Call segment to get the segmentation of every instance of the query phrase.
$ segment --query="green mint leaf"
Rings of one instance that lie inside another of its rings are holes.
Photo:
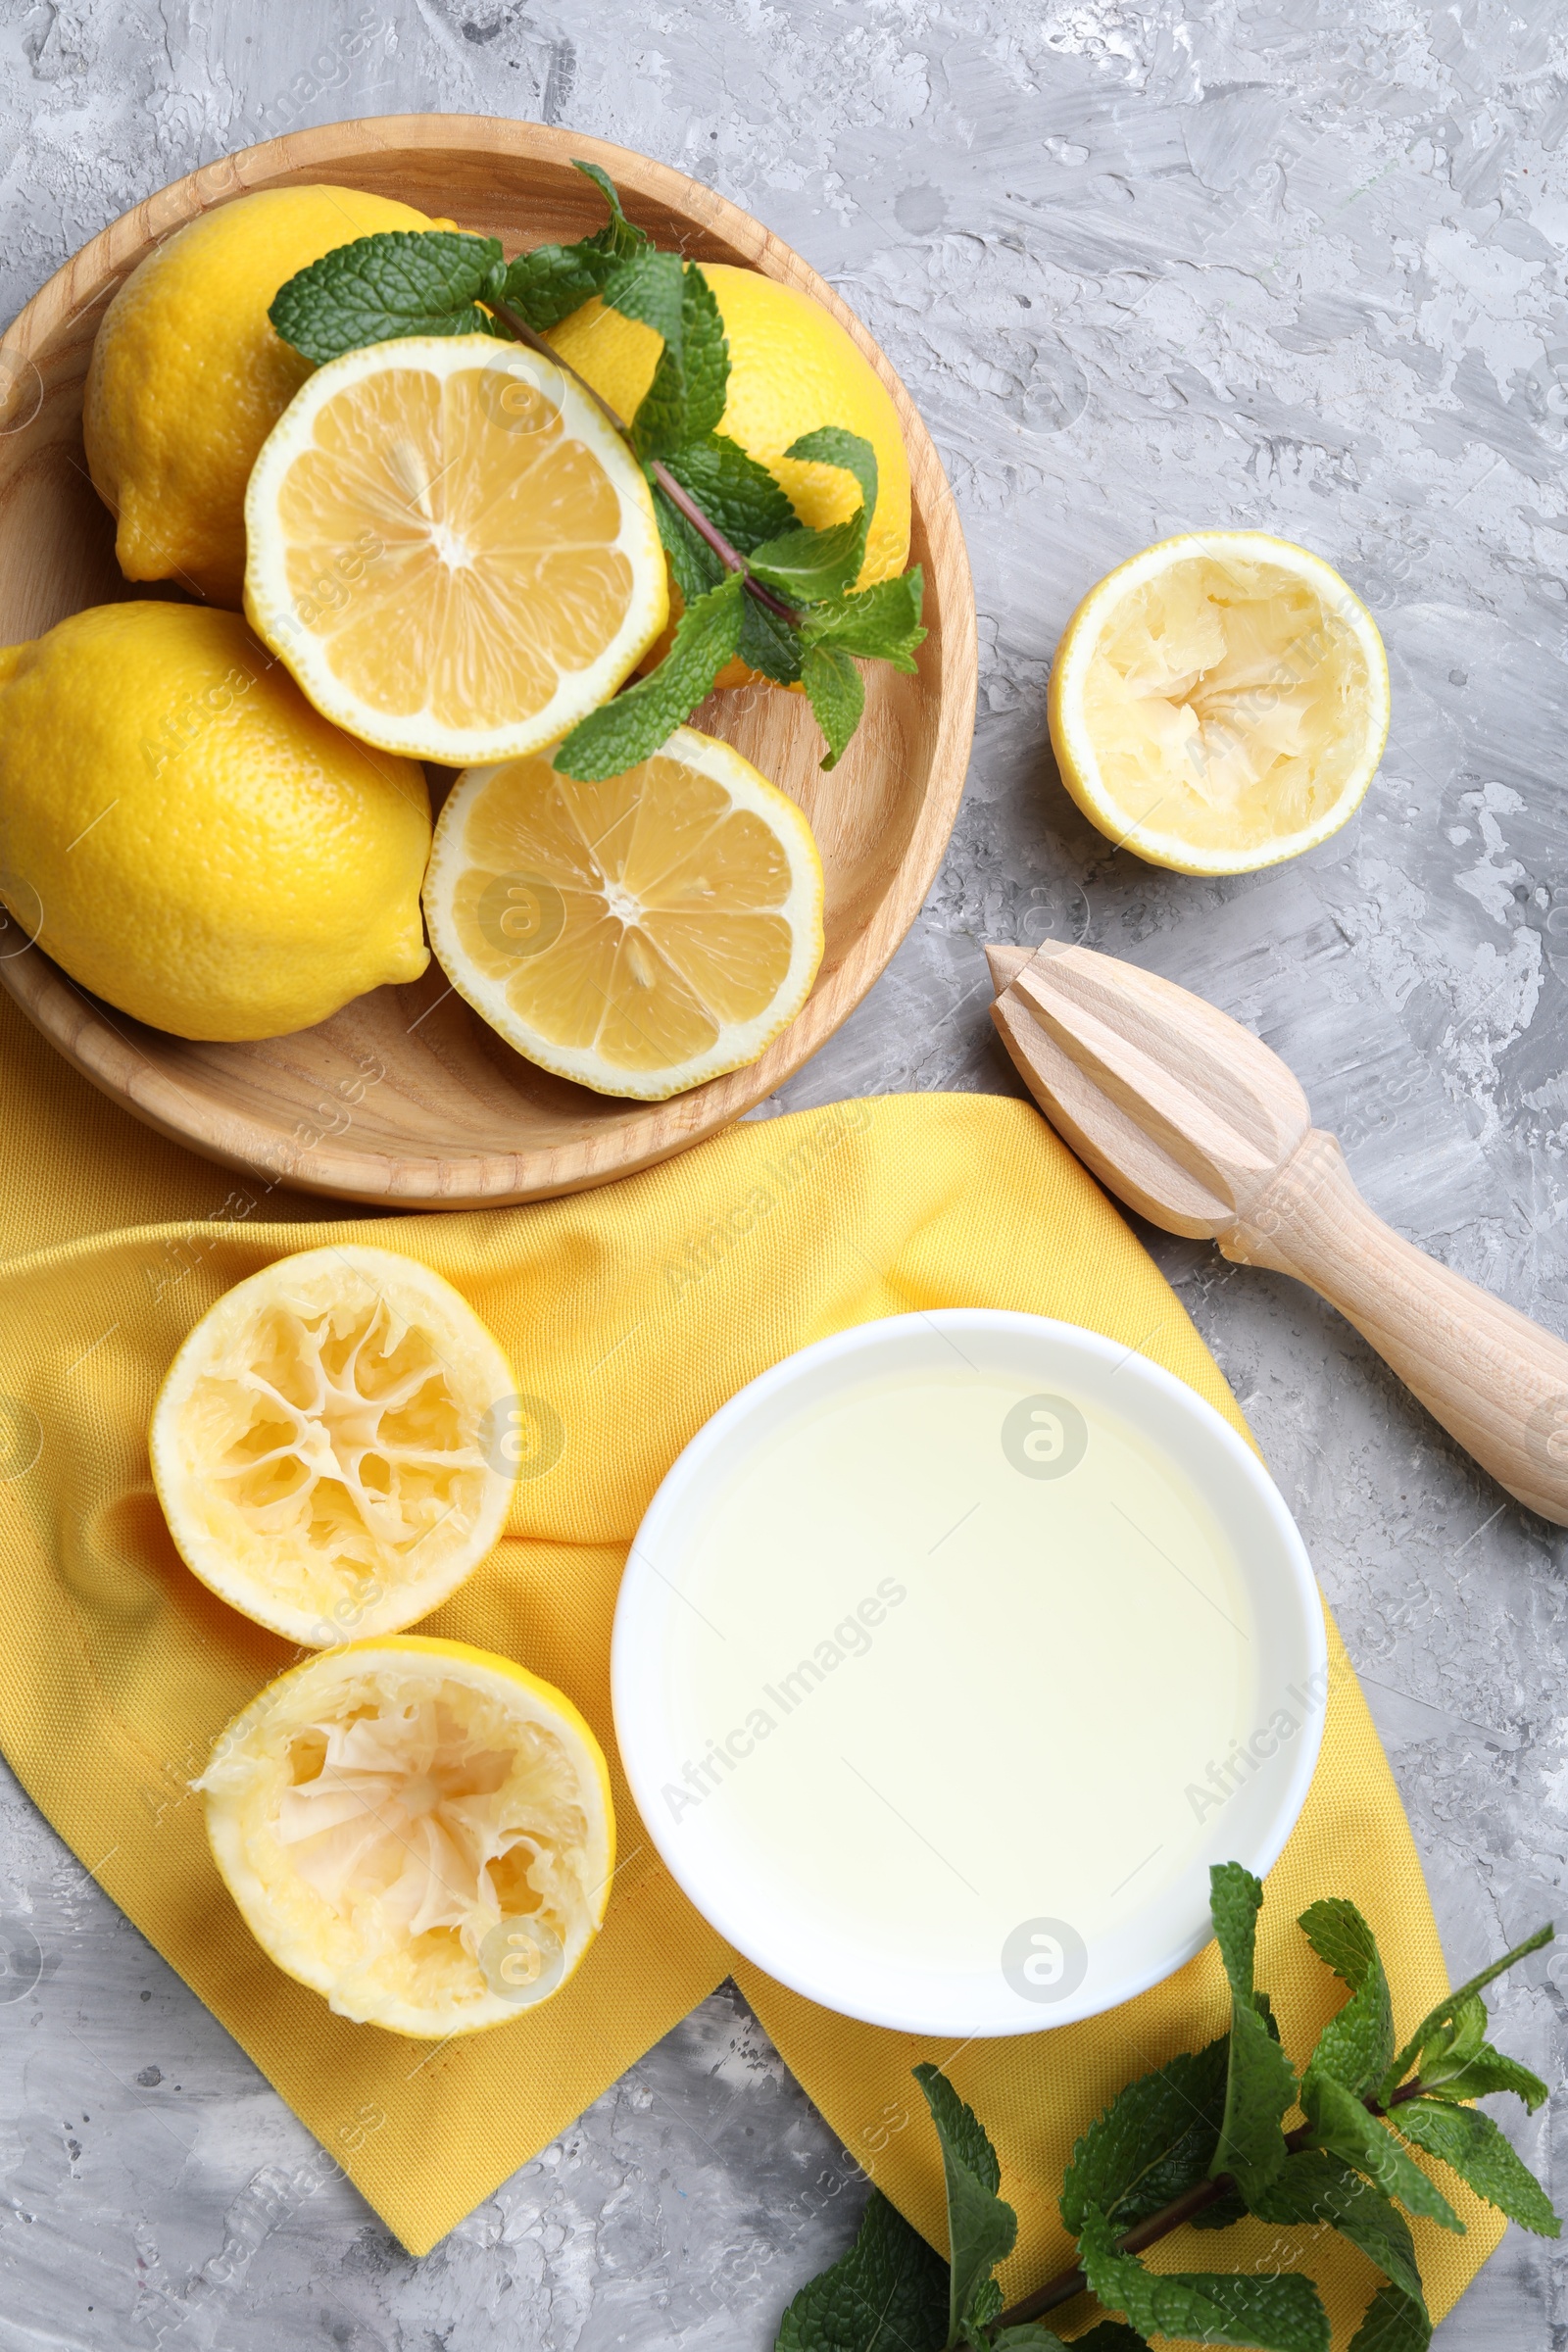
[[[596,184],[607,199],[611,215],[609,222],[584,242],[618,258],[649,246],[652,241],[648,233],[628,220],[623,211],[617,190],[609,175],[598,166],[580,159],[573,159],[573,168]]]
[[[1392,2002],[1373,1933],[1355,1905],[1343,1897],[1314,1902],[1298,1921],[1316,1954],[1350,1989],[1352,1996],[1324,2028],[1308,2063],[1307,2074],[1326,2073],[1359,2098],[1368,2094],[1384,2076],[1395,2047]]]
[[[1293,2152],[1278,2180],[1256,2200],[1253,2210],[1260,2218],[1279,2227],[1330,2226],[1350,2240],[1386,2277],[1424,2309],[1423,2292],[1409,2226],[1402,2214],[1375,2185],[1338,2158],[1318,2149]]]
[[[990,2352],[990,2325],[999,2318],[1004,2308],[1002,2288],[994,2277],[979,2281],[972,2290],[963,2323],[963,2343],[973,2352]]]
[[[802,634],[807,643],[830,643],[845,652],[864,658],[885,660],[905,673],[916,670],[914,653],[928,632],[919,624],[923,599],[923,569],[917,565],[899,575],[802,615]]]
[[[1442,2192],[1410,2158],[1383,2123],[1371,2116],[1360,2100],[1327,2076],[1309,2076],[1301,2085],[1301,2102],[1317,2143],[1373,2180],[1386,2195],[1398,2198],[1411,2214],[1422,2215],[1460,2234],[1465,2227]]]
[[[1424,2083],[1434,2077],[1450,2075],[1476,2055],[1486,2044],[1488,2015],[1485,2003],[1478,1994],[1470,1993],[1453,2003],[1451,2018],[1432,2034],[1421,2054],[1421,2077]]]
[[[765,583],[796,603],[810,603],[839,598],[854,585],[863,563],[866,529],[864,507],[852,519],[817,531],[801,525],[757,547],[750,555],[751,567]]]
[[[723,581],[726,567],[713,550],[669,499],[664,490],[656,483],[652,485],[656,517],[669,567],[687,606]],[[755,598],[746,598],[747,606],[755,605]]]
[[[1426,2094],[1442,2102],[1465,2102],[1498,2092],[1509,2092],[1519,2097],[1532,2113],[1549,2096],[1547,2084],[1528,2068],[1486,2044],[1453,2071],[1437,2071],[1429,2078],[1425,2061],[1421,2072]]]
[[[739,574],[731,574],[724,583],[686,608],[669,651],[654,671],[594,711],[569,732],[553,757],[558,771],[582,782],[618,774],[656,753],[712,686],[715,675],[735,654],[739,641],[743,584]]]
[[[1517,2094],[1532,2113],[1548,2097],[1547,2085],[1529,2069],[1494,2047],[1486,2038],[1488,2019],[1485,2003],[1473,1992],[1454,2002],[1452,2019],[1429,2037],[1420,2059],[1420,2080],[1424,2095],[1460,2103],[1496,2092]]]
[[[1235,1862],[1210,1867],[1210,1918],[1234,2000],[1257,2012],[1257,1996],[1254,1990],[1255,1928],[1263,1897],[1261,1882],[1240,1864]]]
[[[750,594],[744,600],[739,655],[748,664],[775,682],[788,685],[801,679],[805,649],[798,629],[789,622],[781,619]]]
[[[1253,1987],[1256,1918],[1262,1902],[1262,1884],[1239,1863],[1211,1867],[1211,1915],[1233,1999],[1225,2108],[1219,2137],[1209,2168],[1212,2177],[1230,2173],[1249,2204],[1279,2176],[1288,2155],[1281,2122],[1298,2097],[1295,2073],[1274,2032],[1266,2000]]]
[[[873,2189],[855,2240],[842,2258],[799,2292],[785,2312],[776,2340],[776,2352],[926,2352],[943,2339],[949,2321],[949,2268],[880,2191]]]
[[[864,685],[851,658],[833,646],[814,646],[804,652],[800,676],[828,744],[828,757],[821,761],[823,770],[834,767],[854,734],[864,708]]]
[[[1395,2287],[1387,2286],[1374,2295],[1348,2352],[1426,2352],[1432,2337],[1432,2326],[1423,2304],[1411,2299]]]
[[[990,2352],[1066,2352],[1061,2339],[1039,2323],[1030,2323],[1005,2328],[989,2339]],[[1140,2339],[1130,2338],[1136,2344]]]
[[[1424,2020],[1388,2068],[1376,2096],[1385,2106],[1393,2090],[1398,2086],[1442,2032],[1452,2025],[1458,2012],[1490,1984],[1523,1958],[1553,1940],[1555,1930],[1549,1922],[1446,1996]]]
[[[678,365],[683,365],[684,339],[683,280],[686,269],[678,255],[661,252],[650,245],[617,261],[600,290],[605,305],[641,321],[662,336]]]
[[[714,433],[690,441],[663,458],[668,469],[732,545],[743,554],[790,530],[797,520],[793,507],[773,475],[725,435]]]
[[[585,243],[572,246],[544,245],[516,257],[507,270],[499,298],[539,333],[546,333],[595,295],[620,266],[620,258]]]
[[[1344,1898],[1328,1898],[1310,1905],[1298,1922],[1319,1959],[1354,1992],[1379,1960],[1372,1929],[1354,1904]]]
[[[498,240],[457,231],[394,231],[365,237],[338,247],[290,278],[273,298],[268,316],[278,336],[314,362],[322,363],[362,346],[414,335],[451,335],[492,331],[488,318],[474,306],[484,296],[498,293],[503,252]]]
[[[1138,2078],[1120,2092],[1075,2144],[1062,2185],[1059,2208],[1064,2227],[1076,2236],[1091,2206],[1103,2212],[1118,2231],[1130,2229],[1207,2177],[1224,2114],[1229,2041],[1223,2035],[1200,2052],[1181,2054],[1160,2069]]]
[[[1259,2348],[1257,2352],[1330,2352],[1330,2324],[1314,2283],[1302,2274],[1153,2274],[1136,2257],[1118,2252],[1116,2230],[1102,2213],[1090,2209],[1079,2241],[1080,2258],[1091,2290],[1108,2309],[1121,2311],[1140,2333],[1198,2339],[1203,2343]]]
[[[948,2342],[954,2346],[964,2341],[976,2313],[986,2306],[994,2269],[1011,2252],[1017,2230],[1015,2211],[999,2196],[1000,2165],[985,2130],[936,2066],[927,2062],[912,2069],[932,2114],[942,2150],[947,2195],[951,2298]]]
[[[691,442],[705,440],[716,431],[726,402],[729,367],[728,348],[717,305],[699,268],[685,264],[682,276],[679,347],[666,341],[652,381],[632,422],[632,439],[640,457],[664,459]]]
[[[1398,2131],[1417,2146],[1447,2164],[1482,2198],[1529,2230],[1553,2239],[1561,2234],[1561,2223],[1543,2188],[1491,2118],[1475,2108],[1452,2106],[1420,2098],[1401,2103],[1392,2117]]]
[[[797,439],[784,454],[789,459],[827,464],[853,473],[860,489],[867,531],[874,516],[878,495],[878,469],[873,446],[862,437],[837,426],[820,427]]]

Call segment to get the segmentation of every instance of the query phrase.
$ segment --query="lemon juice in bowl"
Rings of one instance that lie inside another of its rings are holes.
[[[1282,1845],[1310,1777],[1324,1691],[1322,1616],[1295,1529],[1255,1457],[1210,1407],[1133,1349],[1031,1316],[956,1310],[861,1327],[805,1351],[752,1384],[699,1435],[665,1482],[635,1543],[616,1617],[613,1691],[621,1749],[648,1832],[695,1903],[757,1965],[824,2005],[911,2032],[1026,2033],[1105,2007],[1178,1967],[1207,1940],[1207,1865],[1235,1853],[1265,1869]]]

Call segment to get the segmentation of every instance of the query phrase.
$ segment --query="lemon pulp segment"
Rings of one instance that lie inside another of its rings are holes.
[[[438,2037],[507,2022],[561,1988],[603,1923],[613,1865],[614,1828],[605,1758],[588,1725],[562,1692],[509,1659],[460,1643],[410,1637],[360,1642],[327,1652],[276,1679],[221,1734],[200,1782],[214,1855],[251,1932],[281,1969],[326,1996],[334,2012],[415,2037]]]
[[[728,746],[682,727],[650,759],[609,780],[583,784],[560,774],[544,757],[470,772],[460,779],[442,812],[423,898],[433,947],[454,985],[518,1051],[547,1067],[607,1093],[658,1100],[755,1058],[804,1004],[822,953],[822,875],[814,843],[802,812]]]
[[[1234,870],[1266,862],[1321,840],[1350,813],[1374,773],[1389,722],[1387,669],[1376,626],[1341,578],[1315,557],[1259,533],[1193,535],[1149,551],[1099,584],[1068,626],[1052,685],[1053,732],[1067,786],[1102,829],[1147,858],[1190,870]]]
[[[284,1637],[316,1647],[400,1628],[428,1613],[466,1578],[498,1542],[516,1478],[511,1448],[514,1379],[501,1348],[459,1294],[426,1268],[394,1252],[347,1244],[285,1257],[233,1288],[209,1310],[176,1355],[156,1404],[149,1440],[156,1489],[176,1546],[192,1571],[224,1600]]]
[[[479,337],[407,339],[347,354],[311,376],[264,446],[247,495],[247,612],[317,706],[351,731],[381,747],[455,763],[532,751],[551,741],[613,692],[665,623],[665,567],[648,486],[626,447],[587,397],[548,361]]]

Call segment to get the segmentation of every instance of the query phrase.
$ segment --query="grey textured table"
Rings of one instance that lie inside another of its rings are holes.
[[[1561,1331],[1568,1328],[1563,1256],[1568,861],[1564,768],[1568,385],[1568,25],[1547,0],[1265,0],[1191,11],[1099,0],[623,0],[266,6],[264,0],[3,0],[3,306],[9,316],[81,241],[151,189],[224,151],[308,122],[418,108],[540,117],[636,146],[718,186],[797,245],[859,311],[902,371],[945,454],[967,529],[981,615],[981,716],[968,797],[933,899],[887,977],[776,1110],[895,1089],[1010,1089],[989,1020],[981,942],[1072,935],[1201,990],[1287,1054],[1376,1207],[1402,1231]],[[717,1993],[421,2264],[407,2259],[219,2027],[98,1891],[11,1783],[0,1799],[0,1911],[30,1922],[44,1960],[37,1987],[0,2007],[0,2346],[456,2352],[768,2347],[783,2301],[847,2240],[862,2189],[735,1993]],[[1156,1236],[1152,1245],[1231,1379],[1300,1524],[1395,1764],[1456,1975],[1553,1912],[1568,1851],[1562,1540],[1491,1488],[1331,1312],[1291,1283]],[[1368,600],[1388,640],[1396,706],[1387,761],[1358,819],[1320,852],[1270,874],[1208,886],[1114,855],[1064,799],[1047,748],[1044,694],[1054,641],[1083,588],[1147,541],[1200,524],[1260,525],[1320,550]],[[1553,2251],[1515,2230],[1441,2331],[1444,2352],[1568,2344],[1568,2298]],[[1530,1963],[1500,1995],[1506,2044],[1559,2083],[1568,1956]],[[1518,2141],[1551,2180],[1550,2125],[1539,2117]]]

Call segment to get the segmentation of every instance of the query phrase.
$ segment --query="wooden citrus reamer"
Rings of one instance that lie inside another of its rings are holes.
[[[986,949],[997,993],[992,1015],[1032,1095],[1074,1151],[1114,1194],[1151,1221],[1181,1236],[1213,1238],[1230,1260],[1281,1270],[1310,1285],[1353,1324],[1450,1434],[1522,1503],[1551,1521],[1568,1525],[1568,1345],[1391,1231],[1356,1191],[1335,1136],[1312,1126],[1306,1096],[1284,1061],[1244,1027],[1190,992],[1119,959],[1050,940],[1034,955],[1008,946]]]

